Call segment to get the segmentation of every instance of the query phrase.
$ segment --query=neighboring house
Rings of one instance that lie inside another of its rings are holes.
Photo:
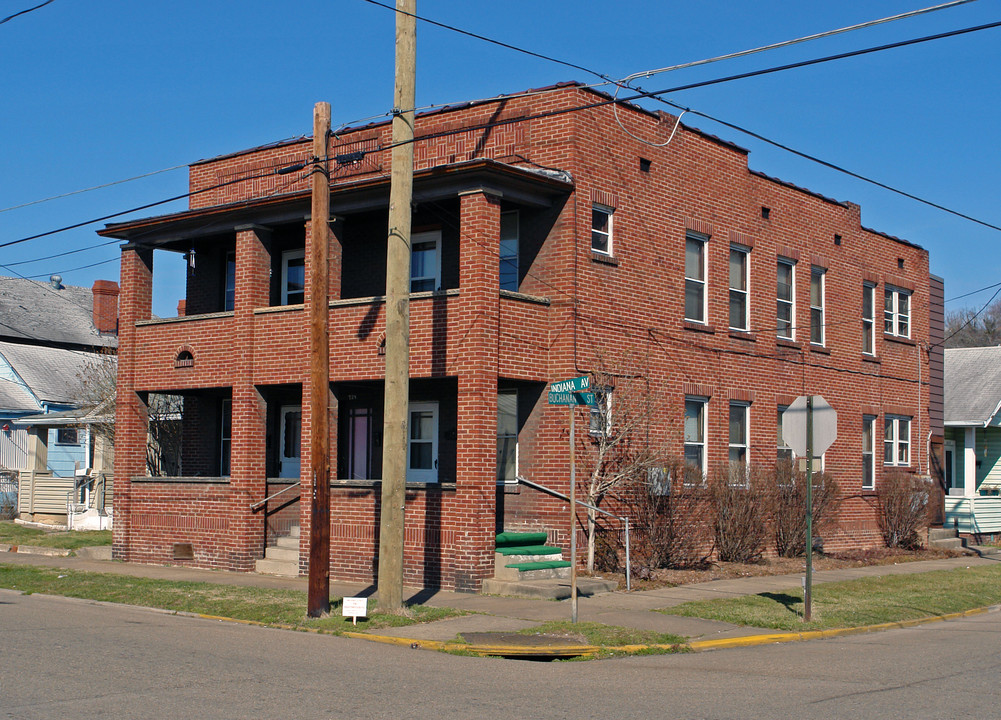
[[[945,351],[945,420],[944,471],[947,493],[945,500],[946,527],[956,527],[962,534],[977,535],[1001,533],[1001,346],[969,348],[950,348]]]
[[[659,408],[650,435],[704,473],[729,462],[769,464],[790,454],[779,433],[782,412],[799,394],[822,394],[838,413],[838,438],[821,460],[846,494],[837,529],[824,538],[826,549],[880,544],[874,505],[876,488],[889,469],[930,475],[929,449],[941,448],[941,383],[934,347],[941,334],[942,283],[929,275],[928,253],[915,244],[861,226],[860,209],[748,169],[746,150],[660,114],[625,104],[614,111],[608,96],[571,82],[527,94],[429,111],[416,121],[410,316],[411,360],[405,582],[474,591],[494,572],[494,540],[497,530],[547,530],[551,542],[569,547],[565,503],[517,483],[517,475],[562,492],[568,492],[567,410],[547,403],[548,383],[591,373],[616,378],[601,390],[611,411],[591,419],[592,433],[615,423],[615,386],[644,385]],[[252,570],[272,523],[259,508],[271,494],[301,528],[298,570],[306,570],[310,496],[308,319],[302,304],[311,291],[308,279],[310,192],[307,179],[279,171],[311,160],[310,139],[296,139],[199,162],[190,167],[191,207],[187,211],[107,226],[101,235],[123,239],[114,556],[122,560]],[[331,222],[329,290],[331,426],[331,576],[343,580],[372,581],[377,559],[383,421],[386,246],[391,136],[389,122],[338,131],[330,140]],[[179,398],[178,465],[172,476],[150,474],[149,439],[160,432],[144,418],[162,397]],[[183,253],[189,266],[183,316],[158,320],[151,313],[156,258]]]
[[[0,277],[0,466],[21,473],[18,510],[23,519],[63,523],[66,519],[67,497],[73,493],[78,471],[94,467],[95,442],[88,423],[69,422],[65,416],[59,423],[41,423],[43,416],[72,414],[82,404],[84,380],[107,353],[114,353],[117,343],[117,282],[97,281],[92,289],[62,285],[57,276],[47,283],[8,277]]]

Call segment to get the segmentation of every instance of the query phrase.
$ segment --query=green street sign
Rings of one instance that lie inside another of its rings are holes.
[[[592,406],[597,404],[596,401],[595,393],[586,391],[570,392],[555,392],[551,390],[548,394],[548,404],[553,405],[580,406]]]
[[[555,393],[577,392],[590,389],[590,378],[586,376],[566,380],[554,382],[550,384],[549,393]]]

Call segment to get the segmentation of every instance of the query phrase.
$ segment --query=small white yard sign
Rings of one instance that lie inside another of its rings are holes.
[[[342,607],[342,616],[347,617],[352,617],[353,625],[356,625],[358,617],[367,618],[367,597],[344,597]]]

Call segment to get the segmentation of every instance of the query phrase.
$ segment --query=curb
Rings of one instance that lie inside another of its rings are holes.
[[[8,552],[12,553],[40,555],[54,557],[70,557],[71,551],[67,549],[42,547],[38,546],[23,546],[7,544],[0,544],[0,552]]]

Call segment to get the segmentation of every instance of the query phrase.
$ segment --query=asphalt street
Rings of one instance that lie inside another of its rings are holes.
[[[587,718],[664,717],[691,718],[998,718],[1001,612],[899,630],[827,640],[669,656],[639,656],[603,661],[546,663],[466,657],[314,634],[261,628],[121,606],[0,590],[0,718],[465,718],[483,716],[510,718]]]

